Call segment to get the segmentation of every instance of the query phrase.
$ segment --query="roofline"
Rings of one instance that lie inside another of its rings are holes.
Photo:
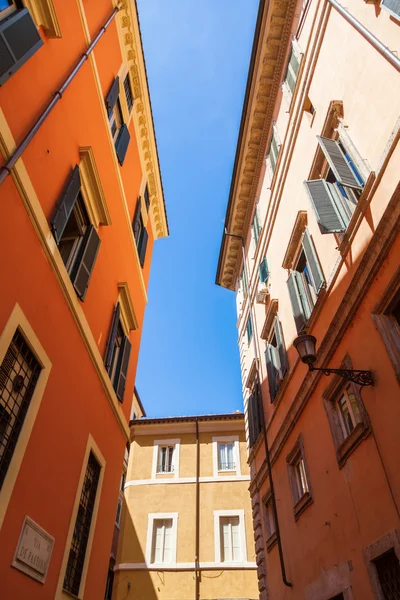
[[[155,418],[150,418],[134,419],[129,422],[129,426],[142,426],[152,424],[174,423],[185,422],[213,421],[230,420],[240,420],[244,419],[244,413],[236,412],[234,413],[220,414],[216,414],[192,416],[165,417]]]
[[[137,390],[136,386],[134,386],[134,393],[137,401],[141,410],[143,417],[146,417],[146,412],[144,408],[144,406],[142,402],[139,394]]]
[[[215,283],[219,286],[220,270],[223,256],[225,236],[225,230],[228,224],[230,211],[233,200],[235,184],[239,159],[246,119],[249,102],[250,94],[259,42],[264,10],[266,4],[266,0],[260,0],[257,17],[248,74],[242,112],[237,144],[229,194],[228,203],[225,216],[224,228],[219,255]]]

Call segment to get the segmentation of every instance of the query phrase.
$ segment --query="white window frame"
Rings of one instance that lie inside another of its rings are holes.
[[[152,472],[151,479],[159,479],[166,475],[169,478],[179,478],[180,451],[180,439],[164,439],[162,440],[155,440],[154,443],[153,457],[152,468]],[[160,446],[174,446],[173,459],[173,469],[171,473],[157,473],[157,469],[159,449]]]
[[[148,513],[148,525],[146,545],[146,562],[147,566],[164,566],[172,567],[176,566],[177,542],[178,513]],[[167,519],[172,519],[172,529],[171,534],[172,538],[171,553],[171,561],[167,563],[166,562],[160,563],[151,562],[152,554],[154,530],[154,521],[160,520],[164,520]]]
[[[247,550],[245,528],[244,509],[237,509],[235,510],[214,510],[214,532],[215,554],[215,560],[216,566],[236,565],[239,566],[247,563]],[[240,540],[241,560],[233,562],[222,561],[221,556],[221,517],[239,517],[239,532]]]
[[[225,477],[220,473],[235,473],[237,477],[241,475],[240,454],[239,435],[233,435],[231,436],[221,436],[213,437],[212,440],[213,448],[212,446],[213,454],[213,477]],[[233,456],[235,464],[235,469],[229,469],[219,470],[218,459],[218,445],[221,443],[233,443]]]

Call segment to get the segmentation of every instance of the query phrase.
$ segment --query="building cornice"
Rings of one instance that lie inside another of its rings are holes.
[[[241,122],[225,222],[227,232],[245,238],[249,226],[256,193],[265,157],[276,99],[280,88],[294,14],[296,0],[273,0],[269,3],[261,2],[258,15]],[[224,235],[222,240],[217,271],[216,283],[228,289],[234,290],[242,260],[240,240]]]
[[[126,63],[129,69],[133,85],[134,107],[134,119],[138,145],[143,171],[147,178],[151,204],[150,209],[150,216],[155,238],[162,238],[169,234],[157,145],[155,134],[150,96],[149,91],[145,61],[143,51],[138,12],[135,0],[121,0],[118,4],[121,8],[116,18],[120,36],[120,40]]]

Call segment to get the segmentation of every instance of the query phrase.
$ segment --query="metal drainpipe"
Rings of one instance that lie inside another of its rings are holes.
[[[282,543],[280,533],[273,482],[270,456],[267,438],[265,422],[264,406],[262,400],[261,389],[258,376],[258,368],[257,370],[257,386],[258,384],[261,400],[261,408],[262,424],[264,444],[269,477],[270,489],[273,511],[275,522],[276,534],[280,561],[282,580],[285,586],[292,588],[294,586],[287,580],[283,552]],[[234,234],[230,234],[225,230],[225,235],[229,237],[234,237],[241,240],[244,274],[248,295],[250,308],[249,313],[253,334],[253,340],[255,357],[258,362],[260,359],[257,346],[255,339],[256,335],[255,320],[253,313],[254,307],[251,301],[250,292],[249,279],[247,271],[247,267],[245,254],[244,237]]]
[[[335,0],[328,0],[329,3],[361,34],[398,70],[400,70],[400,59],[391,51],[377,38],[363,25],[340,4]]]
[[[200,596],[199,564],[199,544],[200,522],[199,499],[199,477],[200,463],[199,440],[199,433],[198,420],[196,417],[195,421],[196,435],[196,510],[195,520],[196,522],[195,547],[195,600],[199,600]]]
[[[0,185],[3,183],[22,154],[50,113],[61,98],[66,90],[81,68],[107,29],[119,10],[119,6],[116,6],[110,16],[95,38],[89,46],[61,87],[54,93],[54,97],[42,113],[21,143],[17,147],[8,160],[0,169]]]

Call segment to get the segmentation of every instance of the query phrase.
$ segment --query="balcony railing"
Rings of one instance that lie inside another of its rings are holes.
[[[236,470],[236,466],[234,462],[220,462],[218,467],[219,471],[231,471]]]
[[[173,473],[174,471],[174,465],[164,464],[165,465],[159,464],[157,467],[156,473],[158,474],[165,473]]]

